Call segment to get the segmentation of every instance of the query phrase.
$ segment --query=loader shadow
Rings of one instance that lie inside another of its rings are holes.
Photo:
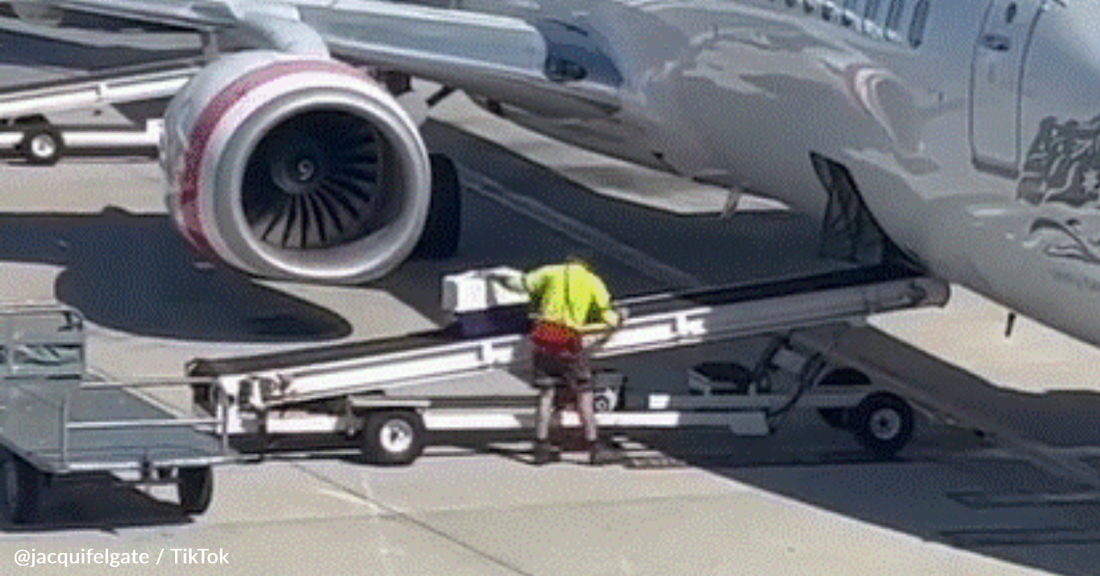
[[[55,282],[56,299],[80,310],[94,324],[128,333],[201,341],[252,342],[326,341],[341,338],[351,333],[351,326],[339,314],[256,283],[247,277],[220,267],[200,268],[164,215],[140,215],[110,207],[97,214],[0,214],[0,261],[52,265],[62,269]]]

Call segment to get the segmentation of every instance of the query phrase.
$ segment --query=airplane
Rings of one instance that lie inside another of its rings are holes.
[[[172,215],[188,242],[253,275],[358,284],[389,273],[420,243],[454,249],[457,207],[453,164],[428,155],[418,130],[427,102],[408,91],[408,78],[425,78],[467,92],[489,111],[562,141],[704,182],[779,200],[821,222],[822,254],[862,264],[897,259],[974,290],[1068,334],[1100,345],[1100,43],[1100,1],[1087,0],[466,0],[453,9],[365,0],[29,0],[12,4],[21,18],[54,24],[67,10],[201,30],[223,53],[171,100],[162,151]]]

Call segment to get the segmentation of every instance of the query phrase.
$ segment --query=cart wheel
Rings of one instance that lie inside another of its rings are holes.
[[[839,430],[848,430],[851,414],[849,410],[844,408],[820,408],[818,413],[822,420],[830,427]]]
[[[56,164],[62,156],[64,148],[62,137],[56,129],[48,126],[41,126],[27,129],[20,145],[20,149],[27,160],[31,165],[50,166]]]
[[[42,481],[42,474],[28,463],[4,449],[0,449],[0,480],[3,484],[2,499],[3,514],[6,519],[16,524],[22,524],[32,521],[37,514]]]
[[[429,212],[420,241],[413,255],[425,259],[444,259],[452,257],[457,253],[460,236],[461,212],[461,187],[456,167],[449,157],[439,154],[431,154],[429,158],[431,166],[431,198]]]
[[[610,412],[615,409],[617,402],[613,392],[609,390],[600,390],[594,395],[593,404],[594,411],[599,413],[606,412]]]
[[[178,472],[178,481],[177,486],[181,510],[188,514],[201,514],[205,512],[211,503],[213,491],[213,472],[210,466],[190,468],[180,468]]]
[[[405,410],[400,411],[376,412],[369,415],[362,436],[362,452],[364,460],[371,464],[390,466],[408,465],[415,461],[423,452],[425,431],[421,417],[416,412]]]
[[[865,397],[851,413],[850,424],[858,442],[877,456],[883,458],[892,458],[909,440],[913,431],[914,419],[913,409],[901,397],[888,393],[876,393]]]

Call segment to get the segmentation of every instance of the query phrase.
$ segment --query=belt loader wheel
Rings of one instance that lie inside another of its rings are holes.
[[[177,486],[181,510],[188,514],[201,514],[205,512],[211,503],[213,491],[213,472],[210,466],[179,469]]]
[[[367,417],[361,440],[364,461],[371,464],[390,466],[409,465],[423,453],[425,430],[422,419],[416,412],[409,410],[374,412]]]
[[[20,145],[20,149],[29,164],[43,166],[52,166],[60,160],[64,150],[64,144],[60,133],[54,128],[47,126],[40,126],[26,130],[24,137]]]
[[[905,400],[893,394],[881,392],[868,395],[853,409],[849,423],[858,442],[877,456],[883,458],[892,458],[909,440],[912,434],[914,422],[914,412]]]
[[[0,481],[3,485],[0,501],[4,518],[16,524],[22,524],[32,521],[37,514],[42,480],[42,475],[28,463],[4,449],[0,448]]]

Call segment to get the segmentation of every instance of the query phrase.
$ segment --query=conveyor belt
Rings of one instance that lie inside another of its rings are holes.
[[[891,281],[921,277],[921,273],[910,267],[897,264],[883,264],[875,266],[847,269],[809,276],[803,276],[735,286],[701,288],[625,299],[616,303],[629,309],[632,315],[637,316],[669,312],[697,306],[722,306],[756,300],[762,300]]]
[[[240,357],[217,359],[195,359],[188,363],[187,374],[196,377],[215,377],[224,375],[283,369],[310,364],[326,363],[355,358],[417,349],[465,341],[455,326],[442,329],[384,339],[316,347],[291,351]]]
[[[816,293],[823,291],[921,277],[919,273],[910,268],[897,265],[881,265],[776,281],[659,294],[627,299],[616,303],[629,309],[631,319],[691,308],[733,305],[738,303]],[[281,370],[296,367],[330,363],[471,341],[463,338],[457,327],[451,326],[444,329],[379,340],[316,347],[293,351],[223,359],[196,359],[188,364],[188,376],[209,377]],[[514,335],[522,332],[508,332],[497,336]]]

